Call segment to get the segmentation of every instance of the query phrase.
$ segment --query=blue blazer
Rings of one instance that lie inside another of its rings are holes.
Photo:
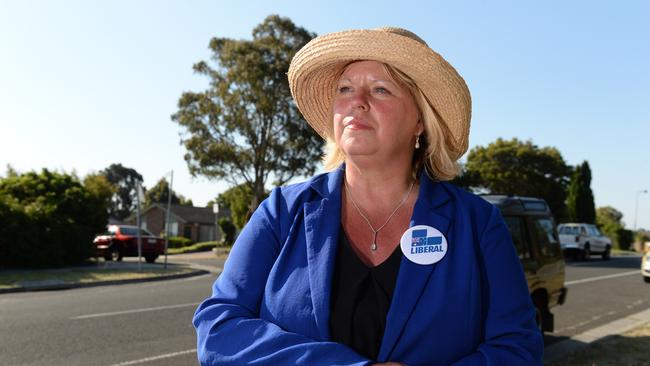
[[[410,365],[542,365],[543,339],[536,327],[534,311],[523,272],[508,231],[497,209],[482,199],[447,183],[434,182],[422,173],[420,188],[410,225],[428,225],[436,228],[445,235],[448,245],[447,254],[433,265],[421,265],[402,258],[378,360],[369,360],[342,344],[331,341],[329,324],[331,281],[340,228],[341,194],[343,169],[316,176],[307,182],[275,189],[256,211],[237,239],[221,274],[214,284],[212,296],[203,302],[196,311],[193,321],[197,331],[199,360],[202,365],[367,365],[376,362],[394,361]]]

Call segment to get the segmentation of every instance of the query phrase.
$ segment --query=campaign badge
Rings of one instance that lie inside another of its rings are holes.
[[[447,251],[447,241],[445,237],[440,231],[433,227],[425,225],[418,225],[410,228],[402,235],[400,242],[401,249],[404,255],[411,261],[418,264],[425,265],[433,264],[441,260],[445,255]]]

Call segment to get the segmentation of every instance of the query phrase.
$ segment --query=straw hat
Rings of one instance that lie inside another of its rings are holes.
[[[414,80],[451,134],[448,144],[453,157],[457,159],[467,150],[471,111],[471,99],[469,91],[464,81],[454,68],[420,38],[408,30],[397,28],[380,28],[369,30],[353,30],[331,33],[313,39],[297,52],[292,60],[288,73],[289,84],[293,98],[304,117],[321,137],[333,140],[333,130],[331,112],[335,90],[340,76],[345,66],[354,60],[374,60],[388,64],[398,69]]]

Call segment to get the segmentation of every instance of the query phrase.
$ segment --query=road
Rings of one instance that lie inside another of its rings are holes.
[[[190,323],[193,312],[199,302],[210,294],[210,286],[216,274],[185,279],[148,283],[67,290],[0,295],[0,365],[196,365],[194,330]],[[567,268],[567,281],[569,292],[566,305],[553,309],[556,319],[556,332],[546,336],[546,343],[550,344],[592,328],[650,307],[650,285],[644,284],[638,270],[640,262],[639,256],[602,261],[597,259],[584,263],[568,263]],[[174,257],[220,268],[222,262],[212,258],[189,257]]]
[[[8,294],[0,295],[0,365],[197,365],[195,351],[195,334],[190,320],[199,302],[209,296],[216,273],[187,279],[114,286],[108,286],[57,291]],[[221,268],[223,260],[201,258],[192,261]]]
[[[545,343],[548,345],[613,321],[641,311],[650,308],[650,285],[643,282],[640,272],[641,256],[614,257],[606,262],[594,256],[589,262],[568,262],[566,266],[566,278],[565,283],[569,290],[566,304],[555,308],[551,311],[555,314],[555,331],[545,336]]]

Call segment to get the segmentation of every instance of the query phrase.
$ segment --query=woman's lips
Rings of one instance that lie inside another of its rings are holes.
[[[356,118],[351,116],[348,116],[343,119],[343,125],[345,129],[360,130],[370,130],[371,128],[369,125]]]

